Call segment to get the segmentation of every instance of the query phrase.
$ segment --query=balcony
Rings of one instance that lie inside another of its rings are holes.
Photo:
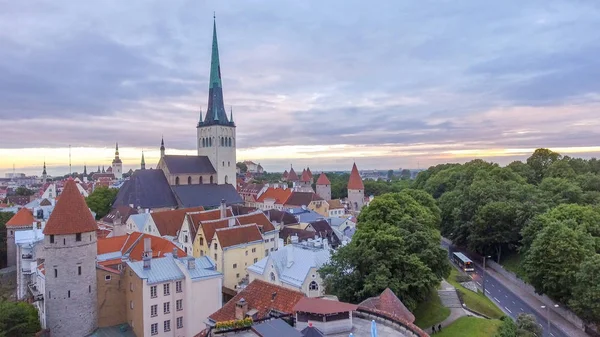
[[[33,298],[33,302],[39,301],[43,301],[43,293],[37,288],[37,284],[33,283],[29,283],[31,284],[28,284],[28,289],[31,294]]]
[[[25,253],[27,254],[22,254],[22,259],[27,260],[32,260],[33,258],[33,254],[29,253]]]

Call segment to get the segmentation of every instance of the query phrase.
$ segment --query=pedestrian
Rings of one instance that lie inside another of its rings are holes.
[[[441,332],[442,328],[441,324],[439,324],[438,327],[438,332]]]
[[[434,334],[436,332],[435,327],[435,325],[433,325],[432,328],[432,334]]]

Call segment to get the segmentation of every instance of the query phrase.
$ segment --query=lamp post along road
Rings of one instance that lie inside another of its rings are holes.
[[[482,284],[483,294],[486,298],[487,297],[485,293],[485,284],[486,266],[486,260],[487,258],[491,258],[491,256],[484,256],[483,258],[483,262],[482,279]]]
[[[547,335],[550,336],[550,306],[546,306],[542,305],[541,307],[542,309],[546,308],[547,310]],[[555,304],[554,307],[557,308],[560,306],[557,304]]]

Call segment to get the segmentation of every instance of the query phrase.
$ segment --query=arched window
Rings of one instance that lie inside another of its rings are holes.
[[[228,167],[230,167],[230,161],[228,161]]]
[[[203,137],[202,140],[202,147],[206,147],[205,139]]]
[[[314,291],[319,290],[319,287],[316,281],[312,281],[309,285],[309,290]]]
[[[270,275],[270,279],[272,282],[276,282],[274,281],[276,280],[274,272],[271,272]]]
[[[230,136],[229,138],[229,147],[233,146],[232,145],[232,140]]]
[[[220,137],[219,136],[220,140],[220,146],[224,146],[224,138]]]
[[[179,185],[180,183],[179,177],[176,177],[175,181],[175,185]]]
[[[203,178],[201,175],[199,179],[199,184],[203,184]]]
[[[212,148],[213,144],[214,137],[210,137],[212,138],[209,138],[210,142],[210,145]]]
[[[188,176],[188,180],[187,184],[190,185],[192,184],[192,180],[191,176]]]
[[[213,177],[211,174],[210,179],[210,184],[213,184]]]
[[[223,168],[225,166],[225,162],[223,160],[222,164]]]
[[[225,180],[226,185],[228,182],[228,177],[226,174],[224,181]]]

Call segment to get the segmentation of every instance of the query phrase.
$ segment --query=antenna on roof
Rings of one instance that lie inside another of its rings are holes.
[[[69,145],[69,173],[71,176],[72,172],[71,159],[71,145]]]

